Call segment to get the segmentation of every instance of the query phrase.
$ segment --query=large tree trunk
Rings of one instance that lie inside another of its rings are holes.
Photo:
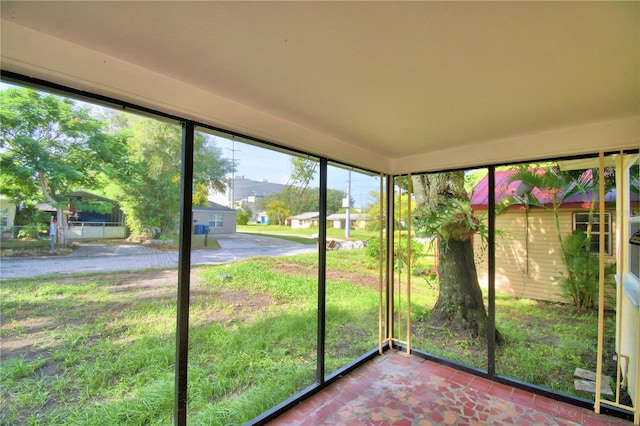
[[[68,224],[67,219],[64,213],[64,209],[58,205],[58,201],[51,195],[48,189],[48,184],[45,175],[40,170],[38,173],[38,180],[40,184],[42,193],[46,200],[54,206],[56,206],[56,218],[57,222],[56,233],[57,233],[56,238],[57,244],[62,245],[66,245],[66,237],[68,228]]]
[[[451,323],[452,328],[466,330],[474,337],[485,336],[487,331],[487,317],[482,294],[477,277],[472,244],[470,239],[462,241],[451,239],[447,241],[438,240],[439,258],[438,268],[439,280],[439,295],[431,315],[433,319],[439,322],[447,322]]]
[[[460,205],[469,206],[469,200],[464,187],[464,171],[415,176],[411,179],[417,204],[416,211],[416,219],[439,224],[436,226],[430,225],[426,227],[437,240],[438,256],[439,295],[431,315],[432,320],[447,324],[448,328],[467,332],[473,337],[486,336],[488,328],[488,318],[485,308],[481,289],[479,285],[473,251],[473,241],[472,236],[477,230],[478,222],[470,209],[443,209],[444,206],[453,206],[452,201],[458,200]],[[496,342],[501,343],[502,339],[496,329]]]

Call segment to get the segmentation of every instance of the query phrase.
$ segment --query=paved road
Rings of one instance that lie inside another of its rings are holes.
[[[122,244],[118,245],[106,245],[91,243],[84,243],[69,256],[29,258],[9,258],[5,257],[0,260],[0,279],[17,278],[44,275],[120,271],[154,268],[174,268],[178,266],[178,252],[165,252],[141,245]],[[316,246],[292,242],[277,238],[239,233],[214,237],[222,248],[218,250],[197,250],[191,252],[191,264],[195,265],[223,263],[255,256],[280,256],[316,252]]]

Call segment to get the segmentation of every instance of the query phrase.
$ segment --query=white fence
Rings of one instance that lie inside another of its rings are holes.
[[[126,227],[119,223],[107,222],[103,223],[99,222],[69,222],[68,226],[67,237],[68,240],[81,239],[101,239],[122,238],[126,238]]]

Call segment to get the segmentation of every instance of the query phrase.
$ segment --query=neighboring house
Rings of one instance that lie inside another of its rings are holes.
[[[228,234],[236,232],[237,214],[236,210],[224,206],[210,201],[207,207],[193,207],[193,228],[194,234],[200,234],[204,233],[203,227],[208,227],[208,234]]]
[[[556,229],[551,195],[534,188],[531,193],[544,207],[530,205],[528,209],[522,204],[510,205],[506,212],[496,216],[495,225],[500,234],[496,236],[495,255],[496,261],[495,276],[496,290],[501,293],[516,297],[553,301],[570,302],[561,295],[558,278],[567,272],[561,256],[561,249]],[[563,238],[575,231],[585,231],[587,226],[592,193],[571,195],[560,207],[558,215],[561,233]],[[594,213],[594,223],[592,233],[592,251],[597,252],[599,248],[599,232],[605,232],[605,262],[615,262],[615,189],[606,194],[606,212],[604,221],[600,221],[597,206]],[[512,171],[496,171],[495,194],[497,204],[503,199],[516,195],[521,181],[508,182]],[[474,238],[474,252],[478,261],[478,277],[482,287],[487,288],[488,282],[488,266],[486,252],[482,247],[481,237]],[[472,208],[479,213],[488,208],[488,178],[484,177],[474,188],[471,200]]]
[[[256,214],[254,219],[255,221],[255,223],[265,225],[269,224],[269,219],[266,211],[262,211]]]
[[[2,237],[5,238],[5,235],[8,239],[12,236],[11,229],[14,225],[16,210],[16,205],[8,200],[4,195],[0,195],[0,232],[2,232]],[[4,234],[6,230],[8,233]]]
[[[342,214],[335,213],[328,216],[327,217],[328,226],[337,229],[346,229],[346,224],[347,214]],[[369,217],[367,214],[357,213],[351,213],[350,216],[350,224],[351,229],[365,229]]]
[[[288,217],[286,220],[287,225],[294,229],[314,228],[319,226],[319,212],[306,212],[301,214],[293,216]]]
[[[67,216],[68,228],[66,238],[69,240],[126,238],[127,232],[124,222],[124,215],[117,201],[85,191],[74,191],[62,197],[68,200],[67,206],[63,211]],[[37,208],[42,211],[55,215],[57,209],[49,203],[38,203]]]

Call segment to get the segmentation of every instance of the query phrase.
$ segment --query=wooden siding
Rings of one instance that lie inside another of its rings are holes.
[[[514,297],[561,302],[572,302],[561,295],[558,280],[566,271],[561,255],[553,211],[549,209],[530,209],[528,217],[529,227],[526,226],[527,216],[523,210],[511,211],[496,217],[496,227],[500,234],[496,236],[496,265],[495,276],[497,292]],[[482,251],[480,238],[476,238],[474,243],[480,286],[486,289],[488,285],[488,267],[486,253]],[[559,220],[563,237],[572,232],[573,213],[580,210],[560,211]],[[614,262],[614,256],[607,256],[606,262]],[[615,289],[611,289],[610,295],[615,296]],[[610,217],[614,220],[614,214]]]

